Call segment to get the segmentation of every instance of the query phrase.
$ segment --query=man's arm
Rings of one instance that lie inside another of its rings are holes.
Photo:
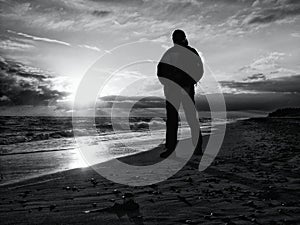
[[[195,78],[196,83],[199,82],[199,81],[202,77],[204,73],[204,68],[202,60],[196,49],[192,48],[191,47],[191,51],[193,51],[197,56],[197,71],[198,71]]]
[[[167,62],[170,62],[170,58],[167,51],[163,56],[159,63],[158,62],[157,69],[157,75],[160,82],[164,85],[165,85],[164,79],[161,78],[170,79],[172,75],[172,66]]]

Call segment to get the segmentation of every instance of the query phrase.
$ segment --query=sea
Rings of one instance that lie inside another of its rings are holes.
[[[92,163],[99,163],[107,161],[111,159],[134,154],[144,151],[150,150],[164,143],[165,131],[165,118],[136,117],[132,118],[86,117],[75,118],[69,117],[23,116],[1,116],[0,119],[0,186],[43,175],[76,168],[91,166],[91,164],[85,160],[84,153],[81,146],[94,146],[97,150],[96,159]],[[213,135],[218,129],[216,125],[223,124],[233,123],[239,120],[251,117],[263,116],[263,113],[251,112],[238,113],[234,112],[231,113],[227,112],[227,119],[216,119],[212,120],[209,116],[205,117],[200,117],[201,130],[203,135]],[[190,130],[188,126],[185,122],[181,122],[179,128],[179,139],[190,138]]]

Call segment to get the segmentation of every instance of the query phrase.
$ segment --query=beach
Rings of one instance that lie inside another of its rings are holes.
[[[6,185],[0,187],[0,218],[1,224],[155,224],[278,224],[296,224],[300,219],[300,194],[299,190],[300,180],[299,128],[300,120],[293,118],[255,118],[228,124],[223,144],[217,157],[209,168],[202,172],[198,171],[200,156],[194,157],[177,173],[169,179],[157,184],[143,187],[132,187],[114,183],[102,177],[90,167],[73,169],[46,175]],[[163,147],[157,147],[152,150],[121,158],[121,161],[132,164],[146,160],[155,161]],[[109,167],[109,161],[95,166]],[[104,209],[97,212],[85,212],[96,209]],[[206,135],[204,146],[208,139]]]
[[[164,142],[165,132],[165,122],[161,119],[157,119],[149,117],[131,117],[129,122],[128,118],[118,118],[97,117],[95,121],[90,117],[80,117],[74,122],[71,117],[0,117],[0,126],[2,131],[0,135],[0,173],[1,175],[0,186],[39,176],[71,169],[84,167],[108,161],[112,159],[134,154],[152,149],[158,146]],[[201,120],[201,126],[202,134],[206,136],[215,131],[218,124],[230,123],[235,121],[235,119],[230,119],[212,122],[208,117]],[[181,140],[189,137],[189,128],[187,124],[181,124],[178,134]],[[93,149],[86,150],[93,153],[92,160],[86,163],[81,154],[87,153],[84,149],[91,145]],[[126,128],[112,127],[112,120],[119,125]],[[95,123],[96,130],[86,124]]]

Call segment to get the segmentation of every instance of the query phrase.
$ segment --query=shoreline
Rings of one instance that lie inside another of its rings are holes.
[[[84,167],[80,167],[69,169],[63,169],[59,170],[59,169],[55,171],[42,173],[37,175],[33,175],[23,179],[19,180],[8,181],[7,183],[0,184],[0,188],[5,188],[6,186],[17,185],[15,184],[26,182],[32,180],[38,179],[44,177],[52,176],[56,174],[57,174],[74,170],[87,169],[92,169],[93,166],[98,165],[96,164]],[[289,118],[283,117],[256,117],[252,118],[243,118],[237,119],[233,122],[234,121],[230,121],[226,122],[226,127],[229,125],[239,123],[240,121],[255,120],[276,119],[300,119],[300,118],[294,117]],[[76,151],[76,148],[68,148],[66,149],[61,149],[45,151],[39,151],[31,152],[17,153],[5,154],[1,156],[4,156],[17,155],[41,153],[51,152],[58,151],[58,152],[63,151]],[[145,153],[150,151],[154,149],[150,149],[150,150],[135,153],[123,156],[122,156],[115,158],[120,160],[124,159],[127,159],[127,157],[131,157],[138,156]],[[109,159],[100,163],[98,164],[106,163],[112,160],[113,159]],[[203,138],[208,139],[206,138],[210,135],[209,134],[203,135]],[[185,140],[187,139],[183,139],[181,140]],[[204,141],[207,142],[207,140]]]
[[[109,159],[106,161],[85,167],[81,167],[63,170],[54,171],[50,173],[41,174],[31,177],[16,181],[13,181],[9,183],[6,183],[0,184],[0,189],[3,188],[8,188],[11,186],[25,186],[37,183],[40,181],[35,181],[41,179],[43,180],[50,181],[52,180],[47,178],[55,176],[54,177],[70,173],[74,171],[76,172],[80,172],[88,170],[94,170],[93,167],[101,167],[101,165],[108,164],[113,160]],[[121,161],[129,162],[129,161],[140,158],[144,155],[150,154],[157,149],[158,149],[162,148],[159,146],[155,147],[155,148],[145,151],[138,152],[123,156],[122,156],[115,158]],[[206,143],[209,136],[210,135],[205,135],[204,137],[203,135],[204,143]],[[183,139],[180,141],[185,141],[189,139]],[[163,159],[159,160],[162,161]],[[29,182],[32,181],[34,182]]]
[[[80,167],[69,169],[56,170],[56,171],[42,173],[37,175],[33,175],[23,179],[19,180],[8,181],[7,183],[0,184],[0,188],[5,188],[6,186],[13,185],[30,180],[38,179],[45,176],[49,176],[64,172],[65,172],[78,169],[84,169],[91,168],[96,165],[92,165],[84,167]],[[56,152],[65,151],[76,151],[76,148],[68,148],[66,149],[61,149],[45,151],[39,151],[31,152],[17,153],[5,154],[2,156],[19,155],[29,154],[42,153],[51,152],[58,151]],[[115,158],[120,160],[124,159],[127,160],[127,157],[139,156],[140,154],[144,154],[144,153],[152,150],[154,149],[148,149],[150,150],[135,153],[123,156],[122,156]],[[239,121],[243,121],[248,120],[255,119],[257,118],[241,118],[239,119],[232,120],[225,122],[226,126],[237,123],[239,123]],[[209,137],[209,133],[202,136],[205,139],[204,142],[208,142],[205,140]],[[113,159],[109,159],[100,163],[98,164],[107,163]],[[218,124],[215,126],[217,127],[220,125]],[[259,118],[265,118],[263,117],[256,117]],[[186,139],[182,139],[182,141],[184,140],[188,140]]]
[[[25,175],[25,178],[17,179],[13,179],[9,181],[4,182],[0,182],[0,187],[4,187],[7,185],[12,185],[19,182],[25,181],[31,179],[39,178],[39,177],[57,173],[75,169],[86,168],[84,167],[78,167],[74,168],[69,168],[65,169],[61,168],[47,172],[41,172],[40,174],[34,175]],[[58,152],[73,151],[77,151],[76,148],[67,148],[63,149],[57,149],[43,150],[39,150],[31,152],[21,152],[11,153],[0,155],[0,157],[14,156],[35,154],[52,153]],[[129,153],[128,155],[124,155],[116,157],[116,159],[120,159],[125,158],[129,156],[138,155],[144,152],[145,151],[143,151],[139,152]],[[231,121],[231,120],[226,122],[226,125],[238,122],[238,120]],[[211,134],[207,133],[203,133],[203,137],[206,139]],[[109,158],[100,163],[104,163],[113,160]],[[215,128],[214,127],[211,131],[211,132],[221,125],[217,124],[216,123]],[[85,166],[88,167],[92,167],[95,165],[91,165],[89,166]],[[151,149],[150,149],[145,152],[150,151],[151,151]],[[183,138],[182,141],[187,139]],[[189,128],[187,127],[182,127],[185,128]]]
[[[298,135],[300,120],[289,120],[261,118],[245,120],[227,126],[226,134],[221,150],[212,165],[203,172],[199,172],[197,167],[199,158],[193,158],[178,172],[170,178],[157,184],[141,187],[132,187],[115,183],[105,179],[91,168],[81,168],[55,173],[5,186],[0,188],[0,219],[3,224],[116,224],[134,225],[138,224],[153,225],[161,224],[166,225],[203,224],[296,224],[300,219],[300,207],[299,178],[300,168],[299,145]],[[128,160],[130,164],[157,159],[157,155],[162,149],[157,148],[152,151],[142,152],[137,155],[123,157],[122,160]],[[120,211],[113,207],[123,205],[129,192],[133,197],[136,209],[128,205]],[[96,213],[83,213],[87,210],[105,209]],[[149,155],[154,157],[149,159]]]

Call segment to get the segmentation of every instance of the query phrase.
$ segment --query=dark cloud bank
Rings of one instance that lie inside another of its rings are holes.
[[[270,111],[274,110],[278,108],[293,107],[300,107],[300,93],[266,93],[250,94],[246,94],[224,94],[224,98],[226,106],[226,110],[231,111],[255,110],[266,111]],[[165,102],[163,98],[158,98],[153,101],[153,98],[146,97],[140,100],[135,103],[133,108],[164,108]],[[105,103],[105,108],[110,108],[114,104],[115,108],[130,108],[133,100],[134,99],[122,96],[123,100],[119,99],[119,101],[111,101],[107,99]],[[201,95],[196,97],[196,106],[199,111],[211,111],[205,95]],[[211,96],[209,96],[213,99],[218,99]]]
[[[286,77],[282,77],[274,79],[267,79],[261,74],[255,74],[248,77],[250,78],[243,82],[227,81],[220,82],[221,86],[229,88],[238,92],[234,93],[224,93],[224,97],[227,110],[231,111],[248,110],[254,110],[271,111],[278,108],[291,107],[300,107],[300,94],[299,89],[300,79],[300,75]],[[135,101],[134,108],[163,108],[165,105],[164,99],[157,97],[143,97],[145,98],[137,97],[115,96],[107,96],[101,99],[101,103],[103,107],[110,108],[113,104],[115,108],[126,108],[131,107],[133,102]],[[210,108],[205,95],[196,96],[197,109],[200,111],[209,111]],[[211,99],[219,99],[211,96]],[[262,80],[255,80],[260,79]]]
[[[262,24],[274,22],[278,20],[282,20],[283,19],[300,15],[300,1],[298,0],[261,0],[258,6],[262,6],[257,11],[248,18],[248,24]],[[256,6],[255,4],[254,2],[254,6]]]
[[[67,93],[63,92],[53,89],[53,85],[51,80],[52,76],[51,75],[39,70],[25,66],[23,64],[1,58],[0,59],[0,106],[27,105],[48,105],[49,101],[57,100],[67,95]]]
[[[226,104],[227,110],[233,111],[238,110],[257,110],[270,111],[278,108],[289,107],[300,107],[300,94],[299,89],[300,79],[300,75],[286,77],[282,77],[274,79],[268,79],[262,74],[255,74],[242,81],[226,81],[220,82],[221,86],[228,88],[236,93],[225,93],[224,97]],[[50,103],[58,109],[65,111],[70,110],[70,106],[56,103],[56,100],[61,99],[70,94],[65,92],[56,90],[52,82],[52,74],[34,68],[28,67],[13,61],[0,58],[0,106],[10,107],[11,106],[46,106]],[[133,105],[133,109],[160,108],[164,108],[165,102],[163,98],[157,97],[150,97],[107,96],[100,99],[98,108],[110,108],[113,106],[116,108],[127,108]],[[210,111],[205,95],[201,95],[196,98],[198,111]]]
[[[282,77],[271,79],[266,79],[266,77],[262,74],[254,74],[256,75],[249,76],[247,81],[243,82],[225,81],[221,82],[221,85],[226,87],[243,90],[249,91],[266,92],[287,93],[295,93],[299,94],[300,75],[289,76],[287,77]],[[260,80],[254,81],[250,81],[255,79],[262,79]]]

